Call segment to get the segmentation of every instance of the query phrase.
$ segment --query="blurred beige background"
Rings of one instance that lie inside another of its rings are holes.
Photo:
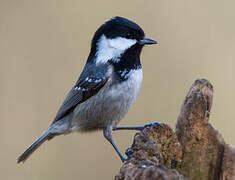
[[[235,97],[235,10],[235,1],[203,0],[175,0],[120,1],[101,0],[95,1],[63,0],[0,0],[0,80],[1,84],[0,103],[0,179],[8,180],[43,180],[86,179],[111,180],[119,170],[121,163],[113,149],[103,137],[101,131],[89,134],[73,134],[56,138],[46,143],[23,164],[16,164],[17,157],[46,129],[53,119],[66,94],[70,89],[79,75],[86,60],[89,50],[90,41],[96,29],[108,18],[118,15],[132,19],[140,25],[149,37],[158,40],[159,44],[151,47],[145,47],[141,57],[144,70],[144,79],[142,88],[136,103],[127,116],[122,120],[121,125],[140,125],[155,121],[167,122],[174,127],[181,104],[189,88],[196,78],[207,78],[214,84],[214,103],[212,109],[211,122],[222,134],[228,143],[235,144],[235,109],[234,105]],[[134,132],[114,132],[114,139],[122,152],[131,145]]]

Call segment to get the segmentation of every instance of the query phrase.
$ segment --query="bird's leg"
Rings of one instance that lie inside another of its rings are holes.
[[[113,130],[139,130],[140,131],[147,127],[152,127],[150,126],[157,127],[162,126],[162,123],[158,122],[154,122],[154,123],[147,124],[143,126],[137,126],[123,127],[114,127]]]
[[[123,157],[123,156],[120,152],[112,139],[112,133],[111,135],[112,129],[111,128],[107,128],[103,130],[103,134],[105,138],[109,141],[115,150],[118,154],[122,162],[126,161],[127,160],[129,159]]]

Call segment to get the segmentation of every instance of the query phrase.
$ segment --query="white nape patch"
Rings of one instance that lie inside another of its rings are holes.
[[[119,62],[120,58],[119,60],[120,55],[124,53],[127,49],[134,45],[137,41],[133,39],[129,39],[121,37],[118,37],[113,39],[109,39],[104,35],[102,35],[98,42],[97,47],[96,59],[96,63],[105,63],[110,60],[112,59],[114,61]]]

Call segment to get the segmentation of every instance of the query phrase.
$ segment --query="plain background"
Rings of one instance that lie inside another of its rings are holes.
[[[144,29],[147,36],[158,41],[158,45],[145,47],[141,56],[144,74],[144,79],[142,88],[135,104],[126,117],[121,121],[120,125],[141,125],[155,121],[167,122],[174,127],[183,100],[191,84],[198,78],[208,78],[214,86],[214,101],[210,121],[222,134],[228,143],[235,144],[235,109],[234,105],[235,95],[235,10],[235,1],[231,0],[224,1],[214,0],[160,0],[114,1],[44,0],[0,0],[0,123],[0,179],[11,180],[43,180],[86,179],[110,180],[118,173],[121,162],[111,146],[103,137],[101,132],[82,134],[77,133],[58,137],[46,143],[23,164],[16,164],[16,159],[51,123],[61,103],[81,72],[89,52],[91,38],[96,29],[106,20],[117,15],[126,17],[136,22]],[[114,132],[114,139],[122,152],[131,145],[134,132]]]

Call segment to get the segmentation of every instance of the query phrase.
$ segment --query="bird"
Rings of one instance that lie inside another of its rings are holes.
[[[42,144],[46,141],[51,139],[58,135],[67,134],[74,132],[88,132],[98,130],[102,130],[105,137],[113,147],[123,162],[127,160],[119,151],[112,138],[112,130],[132,129],[139,130],[143,128],[142,126],[138,127],[117,127],[118,122],[125,116],[136,99],[142,83],[143,76],[140,56],[142,49],[145,45],[150,45],[158,43],[156,41],[146,37],[142,28],[134,22],[124,17],[117,16],[108,20],[101,25],[94,34],[91,43],[90,52],[84,67],[77,81],[68,94],[58,111],[52,123],[49,127],[17,160],[18,163],[23,162]]]

